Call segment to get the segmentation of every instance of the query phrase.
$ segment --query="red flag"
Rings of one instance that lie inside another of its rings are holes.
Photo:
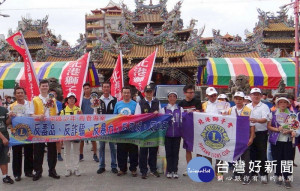
[[[122,89],[124,85],[123,74],[123,67],[122,54],[120,51],[120,55],[119,55],[113,72],[110,80],[111,84],[111,95],[117,98],[119,102],[121,99],[122,101]]]
[[[156,56],[157,48],[153,53],[139,63],[130,70],[128,74],[129,78],[130,78],[129,83],[130,85],[134,85],[137,89],[138,90],[143,93],[144,89],[144,87],[150,83],[153,71]]]
[[[86,53],[80,58],[76,61],[73,61],[69,62],[64,66],[63,71],[61,74],[60,81],[62,88],[63,92],[63,96],[66,97],[68,93],[73,92],[76,96],[77,100],[76,104],[77,106],[81,106],[83,94],[83,85],[86,81],[88,67],[90,54]]]
[[[27,45],[22,33],[18,32],[13,35],[6,39],[6,40],[14,49],[20,53],[23,58],[24,62],[24,72],[26,84],[23,88],[26,90],[27,94],[28,101],[31,101],[34,96],[38,96],[40,94],[39,89],[38,83],[35,71],[33,65],[32,59],[29,52]]]

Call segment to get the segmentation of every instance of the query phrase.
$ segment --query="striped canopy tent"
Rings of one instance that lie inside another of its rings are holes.
[[[25,81],[24,70],[24,63],[22,62],[14,62],[12,63],[0,63],[0,89],[12,89],[16,86],[15,85],[16,82],[20,84],[20,82]],[[34,62],[34,65],[38,80],[49,78],[53,77],[59,80],[60,80],[61,74],[69,62],[67,61],[63,61],[65,62]],[[87,77],[87,81],[90,82],[91,86],[95,87],[100,85],[97,73],[94,64],[91,64],[89,67]]]
[[[206,76],[207,80],[207,85],[218,87],[228,87],[230,80],[234,82],[238,75],[245,75],[249,77],[249,83],[251,87],[257,87],[267,89],[277,89],[281,79],[283,79],[285,84],[287,88],[294,88],[295,84],[295,62],[290,58],[209,58],[206,69],[206,75],[200,75],[202,76]]]

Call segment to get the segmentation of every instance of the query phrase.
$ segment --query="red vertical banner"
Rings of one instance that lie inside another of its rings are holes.
[[[24,62],[24,70],[25,80],[26,82],[23,88],[25,89],[27,93],[28,101],[31,101],[34,96],[38,96],[40,94],[39,89],[39,87],[34,67],[33,66],[32,58],[31,57],[25,40],[22,33],[18,32],[13,35],[6,39],[6,40],[16,51],[20,53],[20,54],[23,58]]]
[[[119,102],[121,99],[122,101],[122,89],[124,85],[123,74],[123,65],[122,54],[120,51],[120,55],[119,55],[113,72],[110,80],[111,84],[111,95],[117,98]]]
[[[81,106],[83,94],[83,85],[86,81],[87,74],[90,54],[86,53],[80,58],[76,61],[72,61],[66,64],[64,67],[60,77],[60,81],[62,88],[63,92],[63,96],[66,97],[68,93],[73,92],[76,96],[77,100],[76,104],[77,106]]]
[[[134,85],[137,89],[138,90],[143,93],[144,91],[144,87],[150,83],[153,71],[155,61],[157,50],[153,52],[153,53],[139,63],[130,70],[128,74],[129,78],[130,78],[129,83],[130,85]]]

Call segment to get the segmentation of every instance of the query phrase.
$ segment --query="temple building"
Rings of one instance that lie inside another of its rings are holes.
[[[86,39],[87,45],[86,49],[87,51],[91,51],[94,46],[98,43],[97,37],[99,38],[103,38],[108,29],[111,30],[111,29],[115,30],[119,27],[118,26],[122,19],[122,10],[120,7],[120,5],[110,0],[110,1],[106,7],[104,8],[99,9],[91,10],[92,14],[89,14],[85,15],[85,23]]]
[[[280,8],[276,17],[274,13],[272,13],[263,11],[258,9],[259,16],[258,17],[259,21],[254,28],[252,33],[245,29],[246,38],[244,42],[238,35],[234,36],[230,42],[222,37],[219,30],[213,30],[213,37],[208,37],[201,39],[207,46],[209,53],[209,57],[222,57],[226,58],[241,57],[252,57],[256,58],[261,57],[289,57],[293,56],[294,47],[295,43],[295,34],[294,21],[292,17],[288,18],[287,11],[289,10],[286,8]]]
[[[60,36],[55,36],[49,28],[48,30],[48,15],[46,17],[42,19],[34,20],[27,18],[22,18],[22,21],[19,21],[18,28],[14,32],[10,29],[8,32],[8,36],[14,35],[13,34],[18,31],[21,31],[24,37],[26,42],[33,61],[46,62],[71,61],[75,60],[81,56],[85,51],[85,37],[81,34],[79,40],[78,38],[78,43],[75,47],[71,47],[66,40],[62,40]],[[0,40],[0,62],[22,62],[23,59],[16,50],[12,47],[4,40]]]
[[[125,4],[122,4],[122,19],[117,28],[107,27],[108,29],[102,38],[98,38],[99,42],[92,50],[92,59],[101,75],[107,80],[109,79],[115,66],[117,57],[120,51],[122,51],[123,57],[123,63],[125,82],[127,77],[127,72],[134,66],[157,49],[158,50],[153,73],[152,80],[157,84],[181,84],[194,83],[194,76],[199,65],[203,64],[203,60],[206,56],[206,50],[200,39],[204,29],[200,31],[194,28],[197,20],[192,19],[188,27],[184,29],[180,9],[183,1],[179,1],[172,10],[168,12],[166,6],[168,0],[160,0],[158,4],[154,5],[151,0],[149,4],[145,5],[143,0],[135,0],[136,8],[134,11],[130,11]]]

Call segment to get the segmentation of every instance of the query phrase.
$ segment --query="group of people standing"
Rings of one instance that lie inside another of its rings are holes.
[[[33,99],[32,103],[25,100],[25,91],[22,87],[17,87],[14,92],[16,100],[8,109],[0,107],[0,167],[4,176],[2,182],[12,184],[14,181],[7,175],[8,171],[7,166],[8,160],[7,156],[9,135],[7,129],[7,125],[11,124],[11,118],[17,115],[38,117],[42,120],[49,116],[60,115],[95,114],[111,114],[134,115],[146,113],[155,113],[168,114],[174,116],[169,122],[169,127],[166,132],[165,143],[167,166],[166,178],[178,178],[178,166],[180,145],[182,134],[182,116],[183,112],[204,112],[213,114],[217,114],[237,116],[249,116],[250,122],[250,137],[244,137],[248,139],[248,148],[240,158],[245,161],[246,167],[246,172],[242,174],[243,180],[243,184],[250,184],[252,175],[249,172],[249,161],[260,161],[262,168],[258,171],[260,175],[262,183],[267,184],[267,174],[265,168],[265,161],[267,160],[268,140],[268,134],[274,134],[278,137],[274,142],[270,141],[271,154],[273,158],[278,164],[276,168],[276,184],[280,185],[284,184],[286,188],[291,188],[290,173],[281,173],[280,162],[284,160],[293,160],[292,154],[294,149],[291,141],[296,135],[295,131],[283,129],[282,124],[277,121],[276,115],[283,112],[285,113],[298,112],[296,109],[290,110],[291,102],[288,98],[282,97],[277,98],[274,111],[270,112],[269,106],[261,102],[262,96],[262,91],[258,88],[251,89],[250,95],[246,96],[243,92],[236,92],[233,96],[234,106],[225,111],[221,112],[218,108],[218,102],[228,101],[226,95],[222,94],[218,95],[216,89],[209,86],[206,90],[207,101],[202,104],[200,100],[195,98],[195,89],[193,85],[186,85],[183,90],[185,98],[177,104],[178,92],[171,91],[167,94],[168,104],[162,108],[158,99],[154,97],[154,91],[153,86],[147,85],[144,90],[145,97],[138,102],[132,100],[132,89],[126,86],[122,88],[122,95],[123,99],[119,101],[110,94],[110,83],[102,83],[103,94],[100,98],[100,106],[96,109],[92,108],[90,99],[91,93],[91,88],[89,84],[83,84],[84,96],[81,108],[76,106],[77,99],[75,93],[69,93],[65,99],[66,107],[59,112],[56,102],[53,103],[53,107],[47,108],[43,107],[47,103],[49,88],[49,82],[46,80],[41,80],[39,86],[41,94]],[[129,157],[129,170],[134,178],[138,176],[137,169],[139,165],[142,179],[147,179],[149,169],[152,176],[157,177],[161,177],[157,170],[157,159],[158,147],[139,147],[136,145],[128,143],[109,143],[111,158],[111,172],[121,176],[127,174],[128,168],[127,166]],[[39,180],[42,176],[43,169],[42,166],[44,157],[45,143],[37,143],[23,145],[13,146],[13,174],[16,181],[20,181],[22,172],[22,150],[24,147],[24,168],[25,176],[33,178],[33,182]],[[66,170],[64,175],[68,177],[72,175],[80,176],[79,160],[83,160],[82,150],[83,146],[80,140],[64,141],[65,161]],[[60,178],[55,169],[57,161],[57,143],[47,143],[47,155],[49,170],[49,176],[56,179]],[[99,156],[99,167],[96,173],[101,174],[106,171],[105,164],[105,142],[100,141]],[[186,150],[186,161],[188,164],[192,157],[192,151],[188,150],[184,141],[183,146]],[[97,156],[96,149],[96,142],[93,141],[94,161]],[[17,105],[21,105],[25,108],[16,110],[13,107],[20,107]],[[20,110],[22,113],[15,113]],[[216,163],[223,162],[217,160]],[[213,160],[207,157],[211,162]],[[186,171],[183,175],[187,175]]]
[[[288,115],[292,113],[297,114],[298,110],[294,103],[294,99],[290,96],[286,97],[282,96],[278,96],[274,101],[274,105],[271,113],[269,106],[262,102],[262,91],[258,88],[252,88],[249,97],[242,92],[237,92],[233,95],[233,99],[235,106],[231,107],[228,111],[221,113],[218,111],[217,106],[218,102],[227,100],[217,99],[217,91],[212,86],[206,89],[206,94],[208,101],[203,104],[203,111],[217,114],[237,116],[249,116],[250,135],[248,138],[248,148],[240,158],[245,162],[245,173],[240,174],[244,185],[251,183],[251,177],[258,176],[257,172],[259,173],[262,184],[268,184],[268,173],[266,162],[267,160],[272,161],[276,161],[276,168],[274,169],[275,181],[278,186],[283,185],[287,188],[291,188],[292,172],[286,172],[282,171],[282,166],[284,162],[293,161],[295,153],[295,144],[292,144],[292,139],[299,135],[293,130],[289,129],[284,129],[283,126],[286,125],[286,121],[282,120],[279,114],[284,113]],[[250,173],[249,168],[250,161],[258,162],[261,164],[257,164],[254,172]],[[267,157],[268,146],[269,147],[271,159]],[[239,175],[234,172],[234,176]],[[217,174],[222,178],[222,174]],[[216,163],[221,162],[217,160]]]

